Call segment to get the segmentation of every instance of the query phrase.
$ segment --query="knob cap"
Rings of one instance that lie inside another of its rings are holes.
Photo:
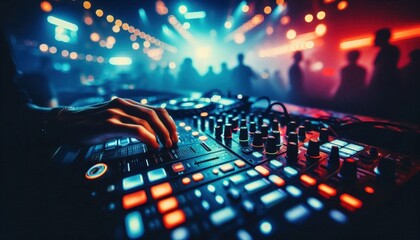
[[[396,168],[396,162],[395,160],[391,158],[386,157],[380,159],[379,162],[378,166],[374,170],[377,175],[383,178],[387,179],[391,179],[395,178]]]
[[[206,119],[207,119],[209,114],[207,113],[209,112],[201,112],[200,115],[200,126],[203,131],[205,130],[206,123]]]
[[[216,126],[215,129],[215,135],[216,139],[221,139],[222,134],[223,130],[222,126]]]
[[[232,126],[232,129],[236,131],[237,130],[239,129],[239,118],[235,117],[236,118],[233,118],[231,122]]]
[[[210,129],[210,131],[214,131],[215,123],[215,118],[214,116],[210,116],[208,119],[208,129]]]
[[[217,126],[223,126],[224,123],[223,119],[219,118],[217,121]]]
[[[319,141],[314,139],[311,139],[309,142],[306,154],[306,156],[311,157],[320,157],[320,148]]]
[[[264,119],[263,115],[259,114],[261,115],[258,115],[258,124],[259,126],[263,125],[264,121],[262,120]]]
[[[287,151],[286,155],[287,161],[294,162],[296,162],[298,159],[298,146],[296,142],[289,142],[287,146]]]
[[[245,118],[244,118],[240,120],[240,127],[246,127],[247,126],[247,122]]]
[[[252,146],[255,148],[262,148],[263,146],[262,133],[260,131],[256,131],[254,134],[253,143],[252,141]]]
[[[196,129],[198,126],[198,116],[194,115],[192,121],[193,119],[193,125]]]
[[[268,136],[268,125],[263,124],[262,126],[261,124],[261,130],[262,136],[265,140]]]
[[[267,140],[265,151],[265,154],[272,155],[276,155],[277,153],[277,148],[275,142],[275,138],[273,136],[269,136]]]
[[[250,134],[254,134],[256,131],[256,124],[253,120],[251,123],[250,121],[250,130],[249,128]]]
[[[331,168],[339,166],[340,161],[339,160],[339,148],[336,146],[332,146],[329,154],[328,163],[328,167],[332,167]]]
[[[278,148],[280,147],[282,143],[281,142],[281,137],[280,132],[275,130],[276,131],[272,131],[272,135],[275,139],[275,144],[277,147]]]
[[[288,142],[296,142],[296,143],[298,142],[297,133],[293,131],[289,133],[288,136]]]
[[[328,142],[329,140],[328,129],[326,128],[321,128],[320,131],[319,140],[322,142]]]
[[[305,126],[299,126],[298,131],[298,137],[300,141],[303,141],[306,137],[306,130]]]
[[[295,131],[297,126],[295,125],[297,125],[295,121],[292,121],[288,123],[287,126],[286,133],[289,134],[290,132],[294,132]]]
[[[249,138],[248,137],[248,130],[246,126],[240,128],[239,137],[239,141],[242,142],[248,142]]]
[[[345,159],[340,170],[339,176],[344,180],[349,181],[356,181],[357,179],[357,167],[356,162],[355,160],[351,158],[346,158],[348,159]]]
[[[232,125],[228,123],[229,124],[225,124],[224,129],[224,138],[232,138]]]
[[[271,127],[272,131],[278,131],[279,129],[279,123],[277,119],[273,119],[271,122]]]
[[[252,113],[250,113],[248,118],[249,122],[255,122],[255,115]]]

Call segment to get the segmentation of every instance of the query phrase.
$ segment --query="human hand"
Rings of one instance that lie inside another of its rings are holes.
[[[76,109],[70,109],[62,112],[57,120],[55,133],[59,139],[65,142],[80,143],[90,145],[100,143],[113,138],[124,137],[134,137],[155,149],[160,147],[158,140],[168,149],[178,142],[178,136],[176,130],[176,126],[173,120],[165,109],[148,106],[128,99],[117,98],[110,101],[94,105]]]

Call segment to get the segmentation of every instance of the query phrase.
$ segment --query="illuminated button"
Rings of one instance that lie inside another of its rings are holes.
[[[332,219],[341,224],[345,224],[347,221],[347,216],[340,211],[334,209],[330,211],[329,214]]]
[[[305,206],[301,205],[298,205],[286,211],[284,215],[287,221],[294,224],[302,222],[310,216],[310,211]]]
[[[318,210],[318,211],[323,209],[323,205],[324,206],[322,202],[315,198],[311,197],[307,200],[308,205],[312,207],[313,209]]]
[[[286,191],[294,197],[300,197],[302,193],[302,191],[296,187],[292,185],[290,185],[286,187]]]
[[[217,189],[213,186],[215,185],[210,184],[207,186],[207,190],[211,193],[214,193],[216,190]]]
[[[169,195],[172,194],[172,190],[173,191],[171,186],[170,183],[166,182],[164,183],[153,186],[150,188],[151,194],[154,199],[159,199],[161,198]]]
[[[189,130],[193,129],[189,126],[185,126],[185,128],[183,128],[187,131],[191,131]]]
[[[223,183],[222,183],[225,188],[229,187],[230,184],[229,181],[225,180],[224,179]]]
[[[289,176],[290,177],[294,176],[298,174],[298,171],[295,169],[291,167],[288,166],[284,168],[284,170],[285,174]]]
[[[136,143],[140,142],[138,139],[134,138],[130,138],[130,139],[132,143]]]
[[[108,168],[106,164],[102,163],[99,163],[94,165],[90,168],[89,168],[85,175],[85,178],[91,180],[96,179],[104,175]]]
[[[374,188],[370,187],[371,186],[366,186],[364,189],[366,193],[373,194],[375,192]]]
[[[219,167],[222,172],[224,173],[234,170],[234,166],[230,163],[225,163],[227,164],[224,164]]]
[[[160,168],[150,171],[147,173],[149,181],[152,182],[154,182],[163,179],[167,177],[166,171],[162,168]]]
[[[304,174],[302,174],[300,178],[300,179],[304,185],[311,186],[312,186],[316,185],[317,181],[312,177],[308,175]]]
[[[187,185],[191,183],[191,179],[187,177],[186,177],[182,179],[182,184]]]
[[[239,160],[235,160],[234,163],[237,167],[241,168],[245,166],[246,165],[244,161],[237,159]]]
[[[233,187],[229,189],[228,192],[228,196],[232,198],[233,199],[238,200],[241,196],[241,194],[239,190],[235,188],[234,189]]]
[[[241,240],[251,240],[253,239],[251,235],[245,230],[243,229],[241,229],[237,231],[236,235],[236,239]]]
[[[248,200],[244,200],[241,205],[244,210],[248,213],[250,213],[254,212],[255,207],[254,203]]]
[[[269,235],[271,233],[272,229],[272,225],[271,223],[267,221],[263,221],[260,225],[260,229],[261,233],[265,235]]]
[[[284,186],[285,182],[282,178],[276,175],[270,175],[269,178],[269,180],[279,187]]]
[[[146,203],[147,202],[147,198],[146,193],[144,190],[141,190],[139,191],[125,195],[122,199],[122,204],[124,208],[124,209],[128,209],[142,205]]]
[[[180,162],[174,164],[173,163],[172,168],[175,173],[183,172],[185,169],[184,165]]]
[[[245,181],[247,179],[241,174],[237,174],[237,175],[232,176],[228,179],[234,184],[239,184]]]
[[[353,210],[361,208],[363,204],[362,201],[348,194],[342,194],[340,197],[341,204],[346,208],[349,210]]]
[[[262,158],[262,154],[258,152],[253,152],[252,155],[256,158]]]
[[[277,189],[260,197],[261,202],[267,207],[270,207],[278,203],[284,199],[285,199],[287,195],[283,190],[279,189]]]
[[[270,185],[269,184],[269,183],[262,179],[260,179],[255,181],[254,181],[245,185],[244,188],[248,193],[253,193],[262,189]]]
[[[210,204],[205,200],[204,199],[201,203],[201,204],[204,210],[205,209],[207,212],[210,208]]]
[[[199,136],[199,140],[202,141],[204,141],[208,140],[208,137],[203,135],[201,136]]]
[[[185,127],[186,126],[185,122],[180,122],[179,125],[181,127]]]
[[[195,131],[193,131],[192,134],[192,136],[197,137],[199,134],[199,132]]]
[[[247,175],[251,177],[255,177],[258,176],[258,172],[253,169],[247,171]]]
[[[270,171],[266,168],[260,165],[259,165],[255,167],[255,170],[265,177],[269,175],[270,173]]]
[[[163,216],[163,221],[164,225],[167,229],[171,229],[182,224],[186,221],[186,216],[183,210],[179,209],[175,211],[174,211]]]
[[[325,152],[330,153],[331,151],[332,146],[336,146],[330,143],[325,143],[320,146],[320,150]]]
[[[178,205],[178,201],[175,197],[172,197],[165,199],[158,202],[157,206],[158,210],[161,214],[163,214],[177,208],[179,204]]]
[[[282,167],[283,165],[280,161],[276,160],[271,160],[269,164],[271,168],[276,169],[278,169]]]
[[[126,235],[127,233],[128,238],[133,239],[141,238],[144,234],[145,230],[142,219],[141,215],[139,212],[135,211],[128,214],[125,217]]]
[[[175,229],[174,229],[171,234],[171,239],[174,240],[181,240],[190,239],[189,234],[189,232],[187,228],[185,227],[180,227]]]
[[[351,149],[355,151],[361,151],[365,148],[364,147],[359,145],[353,144],[349,144],[344,147],[347,148]]]
[[[326,184],[322,183],[318,185],[318,189],[319,193],[325,197],[330,198],[328,197],[333,197],[337,194],[337,190],[334,188]]]
[[[198,182],[203,180],[204,179],[204,175],[201,173],[197,173],[193,175],[192,176],[193,181]]]
[[[236,212],[230,207],[226,207],[222,209],[221,209],[210,214],[210,219],[214,226],[220,226],[231,220],[233,220],[236,216]]]
[[[125,146],[129,144],[130,143],[130,139],[128,138],[120,138],[122,139],[118,139],[118,145],[121,146]]]
[[[341,158],[342,157],[345,158],[353,155],[357,153],[357,151],[352,150],[345,147],[344,148],[340,148],[339,150],[339,154]]]
[[[221,205],[224,203],[224,199],[221,195],[217,195],[215,198],[216,202]]]
[[[143,178],[141,174],[136,174],[138,175],[132,175],[134,176],[127,177],[122,180],[122,185],[124,190],[128,190],[137,187],[142,186],[144,183]]]
[[[348,143],[347,142],[336,139],[336,140],[331,141],[332,144],[339,146],[342,146],[340,147],[347,145]]]
[[[117,139],[113,139],[108,141],[107,141],[105,145],[105,148],[108,149],[115,148],[118,144],[118,143]]]
[[[111,184],[113,185],[110,185],[108,186],[106,191],[108,192],[112,192],[116,189],[115,186],[116,185]]]
[[[201,198],[202,194],[200,190],[199,189],[195,189],[194,191],[194,195],[198,198]]]
[[[216,167],[215,169],[212,170],[213,174],[218,175],[219,171]]]

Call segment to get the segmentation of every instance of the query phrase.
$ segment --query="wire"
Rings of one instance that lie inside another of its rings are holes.
[[[268,105],[270,105],[271,99],[269,97],[265,96],[260,96],[262,97],[258,97],[255,101],[251,103],[251,108],[252,106],[253,105],[258,102],[262,100],[266,100]]]
[[[391,122],[386,122],[370,121],[367,121],[363,122],[356,122],[344,124],[339,126],[338,128],[341,130],[342,130],[354,127],[359,127],[357,126],[364,127],[371,127],[380,126],[389,128],[390,127],[396,128],[403,132],[414,133],[418,133],[417,131],[413,129],[402,125],[397,123]]]
[[[289,123],[290,119],[290,116],[285,105],[283,103],[279,102],[274,102],[272,103],[267,107],[265,112],[267,113],[272,110],[272,107],[278,105],[282,107],[283,112],[285,116],[286,123]]]

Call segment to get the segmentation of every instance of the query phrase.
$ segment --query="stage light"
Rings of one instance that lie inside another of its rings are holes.
[[[272,8],[270,6],[266,6],[265,8],[264,6],[264,13],[268,15],[269,14],[272,12]]]
[[[98,17],[102,17],[104,13],[103,14],[103,10],[99,9],[98,8],[95,12],[95,13]]]
[[[111,15],[107,15],[106,20],[110,23],[112,23],[114,21],[114,17]]]
[[[226,21],[224,24],[224,26],[226,29],[230,29],[232,27],[232,23],[230,21]]]
[[[181,5],[181,7],[180,5],[178,9],[179,13],[184,14],[188,11],[187,7],[185,5]]]
[[[323,2],[326,4],[332,3],[336,1],[334,0],[324,0]]]
[[[186,29],[190,29],[190,23],[189,22],[185,22],[184,24],[183,22],[183,28]]]
[[[121,27],[122,25],[122,21],[120,19],[116,19],[118,20],[115,20],[115,26]]]
[[[92,40],[92,42],[98,42],[101,38],[98,33],[94,32],[90,34],[90,40]]]
[[[83,3],[83,7],[87,10],[91,8],[91,3],[88,1],[84,1]]]
[[[156,12],[160,15],[166,15],[168,12],[168,8],[166,7],[164,2],[160,0],[157,0],[155,4],[155,8]]]
[[[51,46],[49,49],[49,51],[52,55],[53,54],[57,53],[57,48],[55,46]]]
[[[135,42],[133,44],[132,42],[132,47],[134,50],[138,50],[140,47],[139,43]]]
[[[337,4],[337,9],[340,10],[345,10],[348,6],[348,2],[346,1],[342,1]]]
[[[108,42],[107,41],[105,47],[108,49],[112,49],[114,45]]]
[[[326,34],[327,30],[327,28],[325,24],[319,24],[315,29],[315,34],[318,36],[322,36]]]
[[[75,52],[71,52],[69,56],[70,56],[70,59],[75,60],[78,58],[78,54]]]
[[[317,14],[317,19],[319,20],[323,20],[326,16],[326,15],[325,11],[319,11]]]
[[[286,25],[290,23],[290,17],[288,16],[284,16],[280,19],[280,23],[283,25]]]
[[[170,69],[175,69],[176,67],[176,63],[175,62],[171,62],[168,64]]]
[[[74,24],[59,18],[52,16],[48,16],[47,19],[48,22],[54,25],[70,30],[75,32],[78,31],[78,26]]]
[[[193,19],[201,19],[206,17],[206,12],[204,11],[198,11],[194,12],[189,12],[185,13],[184,18],[188,20]]]
[[[63,57],[68,57],[69,55],[69,51],[67,50],[63,50],[62,49],[61,54]]]
[[[144,40],[143,45],[145,48],[149,48],[151,45],[149,41],[145,41]]]
[[[115,25],[112,27],[112,31],[116,33],[120,32],[120,27],[119,27]]]
[[[249,11],[249,6],[248,5],[244,5],[242,8],[242,10],[245,14],[246,13]]]
[[[84,19],[84,23],[87,25],[89,25],[89,26],[93,24],[93,20],[90,16],[86,16]]]
[[[279,5],[283,5],[284,4],[284,0],[276,0],[276,3]]]
[[[319,71],[323,69],[324,65],[321,61],[316,61],[318,62],[313,62],[315,63],[311,64],[310,69],[315,72],[315,71]]]
[[[291,29],[287,31],[286,34],[287,39],[291,40],[295,38],[296,38],[297,33],[296,32],[295,30]]]
[[[199,47],[195,49],[195,55],[198,59],[209,58],[211,54],[211,48],[209,47]]]
[[[107,43],[114,45],[116,42],[116,41],[115,37],[112,36],[108,36],[106,40]]]
[[[244,34],[240,33],[238,33],[234,35],[234,41],[236,44],[240,44],[244,43],[246,39]]]
[[[266,29],[267,36],[268,35],[272,35],[274,31],[273,27],[272,26],[268,26]]]
[[[112,57],[109,59],[109,63],[112,65],[119,66],[124,66],[131,65],[132,63],[132,59],[129,57]]]
[[[52,7],[51,3],[47,1],[44,1],[40,3],[40,7],[42,11],[46,12],[50,12],[52,11]]]
[[[335,75],[335,70],[332,68],[325,68],[322,70],[322,74],[325,76],[331,77]]]
[[[40,44],[39,47],[40,51],[43,52],[47,52],[49,48],[48,45],[43,43],[44,44]]]
[[[308,49],[312,49],[313,48],[315,44],[314,41],[307,41],[305,44],[305,48]]]
[[[311,14],[306,14],[304,18],[304,20],[308,23],[312,22],[313,20],[313,15]]]

